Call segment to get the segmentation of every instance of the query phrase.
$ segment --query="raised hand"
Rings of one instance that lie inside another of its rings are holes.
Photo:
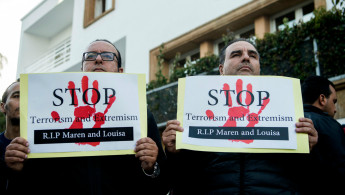
[[[89,88],[88,87],[89,80],[87,76],[83,76],[81,83],[83,96],[83,101],[84,105],[79,107],[78,98],[76,92],[75,83],[69,80],[68,86],[74,107],[75,107],[74,112],[74,121],[68,129],[83,129],[83,119],[91,117],[95,123],[92,128],[100,128],[105,122],[104,117],[116,99],[115,95],[109,95],[109,101],[106,108],[103,112],[96,112],[96,106],[97,100],[100,98],[98,93],[99,85],[97,80],[93,81],[92,95],[91,99],[91,103],[87,103],[89,102],[88,96],[86,92]],[[51,113],[52,118],[56,121],[59,121],[60,117],[59,113],[53,110]],[[92,146],[96,146],[100,144],[100,142],[85,142],[81,143],[76,143],[82,145],[87,144]]]
[[[246,95],[244,104],[242,101],[242,94],[244,94],[239,92],[243,91],[243,83],[242,79],[238,79],[236,82],[236,94],[240,94],[236,101],[234,104],[231,95],[228,95],[228,100],[227,104],[229,108],[228,110],[228,114],[229,118],[223,126],[226,127],[236,127],[237,125],[236,119],[240,119],[238,118],[243,117],[249,122],[246,126],[247,127],[253,127],[259,122],[255,120],[250,120],[259,116],[266,107],[270,100],[269,98],[264,98],[259,110],[257,113],[250,112],[250,106],[249,106],[252,101],[252,97],[250,95]],[[213,111],[207,109],[206,114],[211,120],[214,116],[214,115]],[[229,91],[230,87],[226,82],[223,86],[223,90],[225,91]],[[248,144],[253,142],[253,140],[230,140],[233,141],[240,141]],[[247,86],[247,91],[251,93],[252,93],[252,84],[249,83]],[[233,106],[236,102],[237,106]]]

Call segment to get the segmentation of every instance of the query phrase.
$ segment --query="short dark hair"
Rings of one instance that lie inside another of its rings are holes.
[[[101,41],[106,42],[110,44],[114,47],[118,54],[117,58],[118,60],[118,68],[121,68],[122,63],[121,56],[120,52],[113,43],[106,39],[97,39],[93,41],[89,44],[95,43],[93,42]],[[81,64],[83,68],[83,64],[84,60],[82,57],[82,64]]]
[[[8,89],[14,84],[19,82],[19,79],[17,79],[17,80],[9,85],[6,89],[2,96],[1,102],[6,103],[9,93]]]
[[[328,98],[332,92],[331,93],[330,84],[334,89],[335,87],[335,85],[330,81],[326,78],[321,76],[311,76],[304,80],[301,88],[302,92],[303,103],[306,104],[313,104],[319,97],[322,94],[326,96],[326,98]]]
[[[236,42],[243,41],[247,42],[254,46],[255,50],[256,48],[256,47],[254,43],[248,39],[242,38],[237,38],[239,39],[235,39],[231,41],[226,45],[223,47],[220,53],[219,58],[219,64],[224,64],[226,52],[226,49],[231,45]]]

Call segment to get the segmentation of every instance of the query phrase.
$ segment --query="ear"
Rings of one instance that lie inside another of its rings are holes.
[[[223,64],[219,64],[219,71],[220,75],[223,75]]]
[[[327,101],[327,99],[325,95],[324,94],[320,94],[319,99],[319,103],[322,107],[326,105]]]
[[[123,68],[121,66],[118,71],[119,73],[123,73]]]
[[[2,102],[1,101],[0,111],[5,114],[6,114],[5,108],[5,104]]]

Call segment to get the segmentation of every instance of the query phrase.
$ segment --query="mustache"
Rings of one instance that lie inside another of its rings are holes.
[[[251,63],[247,62],[242,62],[244,63],[240,63],[238,69],[239,70],[245,66],[249,67],[253,72],[253,65]]]

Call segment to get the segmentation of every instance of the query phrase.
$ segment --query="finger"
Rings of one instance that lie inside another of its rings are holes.
[[[148,143],[156,144],[152,139],[148,137],[145,137],[140,139],[136,142],[136,146],[137,146],[141,144]]]
[[[13,158],[27,159],[27,153],[19,151],[13,150],[9,150],[5,152],[5,159],[10,158],[10,159]]]
[[[29,146],[29,142],[25,139],[21,137],[17,137],[13,139],[10,144],[15,144],[13,143],[19,144],[25,146],[29,147],[27,146]]]
[[[158,148],[156,147],[157,148],[153,148],[147,149],[149,148],[138,150],[137,150],[135,155],[136,157],[145,156],[149,156],[156,157],[158,154]]]
[[[296,123],[296,127],[300,128],[305,127],[313,127],[313,123],[309,121],[304,121],[302,122],[298,122]]]
[[[23,162],[26,158],[12,157],[5,157],[5,162],[8,163],[13,164],[14,163]]]
[[[82,89],[84,96],[83,100],[86,105],[86,102],[89,102],[88,101],[88,93],[85,93],[85,92],[88,88],[88,81],[89,81],[87,76],[84,76],[82,79],[81,84],[82,82]],[[84,98],[86,101],[85,103]]]
[[[141,150],[136,153],[135,156],[138,157],[148,156],[151,157],[157,157],[158,153],[158,149],[156,152],[156,150],[152,150],[146,149],[145,150]]]
[[[75,101],[74,104],[75,107],[79,106],[78,105],[78,100],[75,90],[75,85],[73,81],[69,81],[68,86],[69,91],[70,89],[70,93],[71,97],[73,97]]]
[[[312,120],[308,118],[301,117],[300,119],[299,117],[299,123],[303,123],[306,124],[307,122],[308,125],[312,125],[313,126],[314,125]]]
[[[162,137],[163,140],[167,140],[168,141],[177,139],[176,138],[176,133],[170,133],[172,134],[167,134],[163,136]]]
[[[167,137],[172,135],[176,135],[176,130],[172,129],[170,130],[164,131],[162,134],[163,139],[165,137]]]
[[[15,151],[22,152],[27,154],[30,153],[30,149],[28,147],[21,144],[15,143],[11,143],[13,144],[9,144],[6,148],[6,152],[9,151]]]
[[[177,120],[170,120],[168,121],[166,126],[169,126],[171,124],[180,125],[180,122]]]
[[[176,135],[175,134],[171,134],[171,135],[163,137],[163,142],[164,144],[169,143],[175,143],[176,141]]]
[[[250,105],[252,101],[252,96],[247,94],[246,93],[246,97],[245,101],[246,105]],[[247,86],[247,91],[249,91],[252,95],[252,85],[249,83]]]
[[[317,134],[316,130],[313,129],[309,127],[302,127],[300,128],[296,128],[296,132],[299,133],[306,133],[306,134],[315,136]]]
[[[165,132],[172,130],[182,132],[184,131],[183,127],[180,126],[175,124],[170,124],[169,127],[168,125],[164,131]]]
[[[156,144],[154,143],[144,143],[137,145],[135,148],[135,152],[137,152],[143,150],[153,150],[157,149],[158,151],[158,148]]]
[[[93,104],[96,104],[99,97],[98,96],[98,82],[96,79],[93,83],[93,88],[97,90],[93,90],[92,93],[92,95],[91,100]]]

